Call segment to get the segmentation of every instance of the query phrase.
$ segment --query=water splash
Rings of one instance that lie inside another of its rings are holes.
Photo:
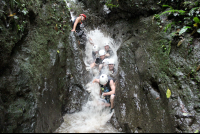
[[[110,123],[108,123],[113,113],[110,113],[110,109],[105,107],[102,103],[100,99],[99,94],[100,89],[98,84],[96,83],[88,83],[87,86],[88,87],[87,90],[90,91],[90,97],[87,103],[82,107],[82,111],[72,114],[67,114],[62,118],[64,118],[64,122],[62,124],[55,132],[62,133],[103,133],[101,132],[108,133],[114,133],[119,132],[115,129],[114,129]]]
[[[112,116],[114,111],[110,114],[110,108],[106,107],[103,105],[103,101],[100,97],[100,89],[99,84],[95,83],[91,83],[93,79],[98,76],[98,69],[91,69],[93,70],[87,73],[96,74],[86,86],[86,90],[90,93],[88,100],[86,104],[82,106],[82,111],[75,113],[71,114],[67,114],[63,117],[64,121],[61,125],[55,132],[58,133],[115,133],[119,132],[109,123],[109,121]],[[115,59],[115,68],[117,69],[118,65],[116,51],[116,49],[113,44],[114,44],[113,40],[109,37],[106,37],[100,30],[96,29],[88,32],[84,27],[85,30],[84,30],[87,35],[88,39],[91,39],[93,43],[99,47],[100,49],[104,49],[104,43],[106,42],[110,42],[110,47],[113,51],[115,55],[111,57]],[[92,49],[93,45],[88,41],[87,43],[86,41],[85,52],[86,56],[83,59],[86,66],[90,66],[91,61],[92,57]],[[72,12],[70,12],[73,21],[74,17]],[[76,47],[78,46],[74,43],[72,47]],[[66,2],[69,8],[70,4]]]
[[[114,112],[110,113],[110,108],[104,106],[100,97],[100,89],[99,84],[95,83],[92,83],[92,79],[86,86],[87,90],[90,94],[90,95],[86,104],[82,106],[82,111],[75,113],[71,114],[67,114],[62,118],[64,118],[64,122],[62,124],[55,132],[62,133],[87,133],[85,132],[94,133],[103,133],[101,132],[108,133],[114,133],[118,132],[109,122],[110,118],[112,117],[113,113]],[[94,44],[99,46],[100,49],[104,49],[104,45],[105,41],[112,42],[112,39],[108,37],[104,36],[104,34],[99,30],[97,29],[88,33],[87,34],[88,38],[91,38]],[[87,66],[91,65],[87,62],[92,58],[92,49],[93,45],[88,42],[87,42],[85,47],[86,47],[85,51],[86,57],[84,57],[84,61],[86,65]],[[110,46],[114,52],[114,56],[113,57],[116,61],[116,65],[118,65],[116,51],[112,44]],[[95,71],[95,69],[94,68],[92,72],[87,72],[93,74]],[[93,79],[98,75],[94,75]]]

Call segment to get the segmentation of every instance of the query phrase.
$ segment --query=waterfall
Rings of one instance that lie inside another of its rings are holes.
[[[91,93],[90,94],[89,98],[86,104],[82,106],[82,111],[75,113],[71,114],[67,114],[62,118],[64,118],[64,122],[62,124],[55,132],[64,133],[84,133],[89,132],[102,133],[102,132],[106,133],[110,132],[110,133],[114,132],[118,132],[109,122],[110,119],[114,112],[110,113],[110,109],[105,107],[102,103],[99,93],[100,92],[100,88],[99,84],[95,83],[92,83],[92,80],[97,77],[98,77],[98,74],[94,75],[94,72],[98,72],[97,68],[96,68],[91,71],[87,72],[94,76],[89,83],[86,85],[87,89],[86,90]],[[104,41],[107,41],[112,42],[112,39],[103,35],[100,30],[97,29],[88,33],[87,32],[87,36],[91,38],[94,44],[99,46],[101,50],[102,48],[103,50],[103,45]],[[92,45],[88,42],[87,42],[85,48],[86,46],[85,52],[87,56],[83,58],[87,67],[89,65],[88,60],[89,62],[92,57]],[[111,44],[111,48],[113,48],[114,53],[116,54],[112,57],[117,58],[115,49],[114,49],[112,45]]]
[[[82,111],[71,114],[67,114],[63,117],[64,121],[61,125],[55,132],[58,133],[92,133],[90,132],[97,133],[114,133],[118,132],[109,122],[109,121],[112,116],[114,112],[110,112],[110,108],[104,106],[100,97],[100,87],[98,83],[92,83],[93,79],[98,77],[99,75],[99,69],[95,68],[87,72],[92,76],[90,82],[86,85],[87,89],[86,89],[90,94],[90,95],[86,104],[82,106]],[[98,45],[99,49],[99,50],[104,49],[104,43],[106,42],[110,42],[110,47],[113,51],[115,55],[111,57],[116,61],[115,67],[116,69],[118,65],[117,60],[116,50],[118,50],[111,44],[114,44],[113,40],[109,37],[104,36],[104,34],[98,29],[93,30],[88,32],[85,28],[84,30],[87,34],[87,38],[92,40],[90,40],[93,44]],[[95,61],[92,61],[92,49],[93,45],[88,41],[86,42],[85,51],[85,57],[83,57],[84,62],[86,66],[90,66],[90,64]],[[71,12],[72,20],[75,18],[72,12]],[[67,2],[68,7],[71,6]]]

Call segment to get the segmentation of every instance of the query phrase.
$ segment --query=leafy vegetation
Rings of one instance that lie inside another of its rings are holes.
[[[161,22],[163,16],[167,16],[168,21],[169,20],[172,20],[172,22],[171,22],[165,26],[164,31],[165,32],[169,31],[170,33],[172,26],[174,29],[172,30],[178,30],[179,28],[179,36],[185,33],[186,32],[191,32],[191,36],[192,35],[199,33],[198,34],[200,33],[200,27],[199,29],[200,21],[199,19],[200,15],[200,11],[199,2],[197,1],[198,2],[185,1],[182,5],[184,6],[179,6],[178,5],[179,9],[173,9],[173,7],[169,5],[163,4],[162,6],[163,8],[167,8],[169,9],[159,14],[155,14],[154,17],[159,22]]]
[[[119,4],[116,5],[112,4],[112,0],[107,0],[106,3],[106,5],[107,7],[113,9],[111,8],[115,8],[119,6]]]

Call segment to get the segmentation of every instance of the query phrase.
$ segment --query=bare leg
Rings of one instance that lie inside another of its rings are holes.
[[[111,106],[110,105],[110,103],[104,102],[107,100],[103,101],[102,101],[98,104],[103,105],[107,107]]]
[[[104,103],[105,106],[108,107],[111,105],[108,103]]]
[[[112,94],[110,97],[111,104],[111,108],[115,107],[114,106],[114,99],[115,95]]]

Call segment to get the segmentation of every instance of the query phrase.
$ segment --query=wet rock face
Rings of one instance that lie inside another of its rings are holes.
[[[83,68],[85,68],[82,59],[82,50],[77,47],[73,47],[72,43],[77,43],[76,37],[72,35],[69,39],[69,32],[71,28],[70,18],[70,14],[66,7],[65,1],[55,0],[52,1],[48,0],[38,0],[36,1],[24,1],[20,4],[24,7],[19,7],[17,3],[12,9],[10,4],[8,1],[0,1],[0,9],[9,14],[9,7],[13,12],[16,12],[17,19],[13,22],[14,19],[1,12],[0,13],[0,28],[1,35],[0,40],[1,44],[0,49],[1,53],[0,58],[1,60],[0,71],[0,132],[24,132],[32,133],[37,132],[53,132],[63,121],[62,115],[67,112],[63,110],[67,107],[72,109],[77,104],[72,104],[68,107],[68,101],[64,101],[66,96],[70,96],[70,90],[79,93],[75,98],[79,98],[85,93],[84,88],[84,84],[87,79]],[[79,110],[84,101],[82,101],[75,110]],[[81,93],[74,85],[81,88]],[[69,76],[73,76],[73,82],[71,79]],[[9,27],[6,25],[10,20]]]
[[[119,1],[119,8],[123,11],[119,11],[119,9],[112,9],[108,15],[111,18],[107,19],[107,16],[101,16],[103,24],[97,28],[99,28],[115,40],[116,45],[120,47],[117,52],[119,62],[118,71],[118,79],[116,83],[115,112],[115,116],[112,117],[111,122],[115,127],[124,132],[194,132],[199,129],[199,109],[198,105],[199,101],[199,83],[197,79],[199,78],[199,71],[194,72],[199,65],[199,61],[197,57],[199,56],[199,50],[195,49],[190,53],[191,48],[198,48],[200,43],[198,38],[194,38],[193,45],[188,46],[190,36],[185,33],[185,42],[179,47],[177,47],[177,43],[168,43],[173,39],[161,31],[152,18],[154,16],[144,17],[145,12],[150,11],[151,3],[153,1],[149,1],[150,6],[143,11],[138,8],[146,7],[144,6],[138,7],[136,12],[127,5],[131,5],[131,1]],[[124,14],[124,11],[136,14],[143,15],[133,18],[127,16],[128,13]],[[167,89],[170,89],[172,94],[170,98],[165,97]],[[121,14],[127,17],[119,17],[119,14]],[[114,12],[120,13],[116,15],[111,14]],[[99,10],[95,10],[91,12],[99,12]],[[154,12],[150,12],[150,14],[154,15]],[[172,5],[176,5],[175,1]],[[149,3],[142,3],[148,5],[148,4]],[[165,46],[165,49],[161,46]]]
[[[131,0],[133,1],[127,0],[118,0],[119,6],[119,8],[123,10],[124,11],[126,11],[131,12],[132,16],[141,15],[147,15],[147,16],[152,14],[160,10],[161,10],[158,4],[157,3],[161,1],[157,0],[147,0],[149,1],[143,0]]]
[[[109,31],[107,31],[107,27],[104,26],[101,28],[108,32],[116,39],[116,43],[121,43],[121,47],[119,48],[117,53],[119,62],[115,102],[115,117],[113,117],[112,122],[120,131],[121,128],[123,132],[193,132],[198,130],[199,116],[199,111],[195,104],[198,100],[198,82],[195,83],[196,80],[187,78],[189,68],[191,68],[199,60],[196,60],[199,52],[196,49],[194,54],[190,55],[190,59],[184,57],[184,50],[186,50],[188,42],[186,41],[184,45],[180,48],[176,48],[176,44],[171,46],[170,54],[169,51],[164,51],[161,46],[164,45],[168,46],[169,39],[166,35],[159,31],[158,27],[152,22],[151,17],[146,18],[142,18],[130,22],[130,24],[126,21],[120,21],[112,27],[109,27]],[[165,97],[167,89],[171,89],[172,95],[170,98]],[[194,47],[198,47],[199,40],[195,38]],[[181,65],[183,69],[176,69]]]
[[[140,15],[144,16],[148,16],[152,14],[159,13],[157,12],[161,11],[161,8],[157,3],[161,1],[157,0],[147,0],[149,1],[143,0],[116,0],[112,1],[102,0],[96,0],[95,2],[91,0],[79,0],[84,3],[85,7],[86,8],[91,9],[92,13],[98,13],[99,16],[102,16],[107,19],[116,20],[120,18],[126,19],[139,16]],[[106,6],[106,4],[108,5],[109,3],[109,7]],[[109,23],[109,20],[105,20],[108,21]]]

